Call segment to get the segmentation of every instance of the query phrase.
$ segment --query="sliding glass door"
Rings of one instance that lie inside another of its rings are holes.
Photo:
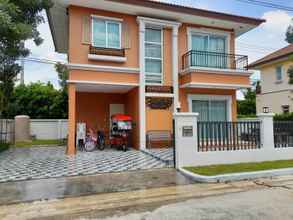
[[[228,117],[227,106],[227,100],[192,100],[192,112],[197,112],[199,113],[199,117],[198,120],[201,121],[227,121]]]
[[[206,67],[221,68],[226,68],[227,64],[227,57],[225,57],[226,49],[226,37],[214,35],[204,34],[192,34],[191,37],[191,49],[196,52],[194,52],[191,56],[191,65],[194,66]]]

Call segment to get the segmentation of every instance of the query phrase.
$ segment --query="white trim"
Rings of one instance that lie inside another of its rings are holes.
[[[147,24],[151,24],[156,26],[167,27],[177,27],[181,26],[182,23],[174,21],[158,19],[146,17],[138,16],[137,19],[139,22],[143,22]]]
[[[179,79],[178,70],[178,27],[173,27],[172,30],[172,72],[173,88],[174,92],[173,107],[173,112],[176,113],[178,108],[180,108],[179,97],[179,88],[178,77]]]
[[[214,74],[229,75],[240,75],[249,76],[253,74],[255,72],[250,70],[245,70],[227,69],[223,69],[208,67],[190,67],[180,71],[181,76],[182,75],[187,74],[193,72],[202,72]]]
[[[164,93],[146,93],[145,96],[148,97],[168,97],[173,98],[174,96],[174,94]]]
[[[252,88],[252,86],[251,85],[239,84],[230,84],[212,83],[197,83],[193,82],[191,83],[187,83],[180,86],[180,88],[203,88],[226,89],[235,89],[248,88]]]
[[[202,95],[192,94],[188,94],[187,99],[188,97],[188,108],[189,112],[192,112],[192,101],[195,100],[203,100],[207,101],[220,100],[227,101],[227,119],[230,121],[232,121],[232,96],[230,95]]]
[[[139,86],[139,84],[137,83],[130,83],[118,82],[114,82],[98,81],[92,81],[76,80],[67,80],[67,83],[81,84],[85,84],[100,85],[109,85],[126,86]]]
[[[126,62],[127,60],[127,58],[126,57],[116,56],[100,55],[92,54],[88,54],[88,59],[93,60],[109,61],[118,62]]]
[[[91,45],[95,46],[94,43],[94,23],[94,19],[100,20],[104,20],[106,24],[106,44],[105,48],[121,49],[122,47],[122,23],[121,21],[117,21],[117,19],[112,19],[111,17],[97,16],[91,16]],[[120,36],[119,43],[119,47],[109,47],[108,44],[108,23],[115,23],[119,25],[119,38]]]
[[[69,70],[86,70],[93,71],[110,72],[127,73],[133,73],[138,74],[140,70],[138,69],[140,68],[130,68],[124,67],[108,66],[104,66],[87,64],[69,63],[68,62],[67,66]]]
[[[114,17],[104,16],[96,15],[92,14],[91,17],[96,18],[103,20],[107,20],[114,21],[123,22],[123,19],[121,18]]]
[[[145,104],[146,106],[145,95],[145,23],[141,20],[138,19],[139,27],[139,68],[140,72],[139,77],[139,146],[141,150],[145,149],[146,147],[146,111]]]

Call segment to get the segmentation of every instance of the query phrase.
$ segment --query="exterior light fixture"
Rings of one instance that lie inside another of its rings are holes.
[[[269,113],[269,107],[263,107],[263,113]]]

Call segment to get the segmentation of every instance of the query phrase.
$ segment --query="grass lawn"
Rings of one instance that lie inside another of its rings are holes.
[[[185,167],[183,168],[189,171],[200,175],[211,176],[225,174],[233,173],[248,172],[259,171],[275,169],[288,168],[293,168],[293,160],[282,160],[278,161],[270,161],[254,163],[242,163],[236,164],[222,165],[200,166],[202,167]]]
[[[16,141],[15,146],[18,147],[30,147],[36,145],[58,145],[62,144],[62,141],[60,140],[31,140],[33,141],[17,142]]]
[[[11,145],[4,143],[0,143],[0,153],[10,148],[8,147]]]

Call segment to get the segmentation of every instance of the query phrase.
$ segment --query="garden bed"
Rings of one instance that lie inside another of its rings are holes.
[[[33,140],[31,141],[23,141],[19,142],[21,141],[15,143],[15,147],[25,147],[40,146],[45,145],[43,146],[48,146],[52,145],[53,146],[60,145],[64,145],[64,142],[61,140]]]

